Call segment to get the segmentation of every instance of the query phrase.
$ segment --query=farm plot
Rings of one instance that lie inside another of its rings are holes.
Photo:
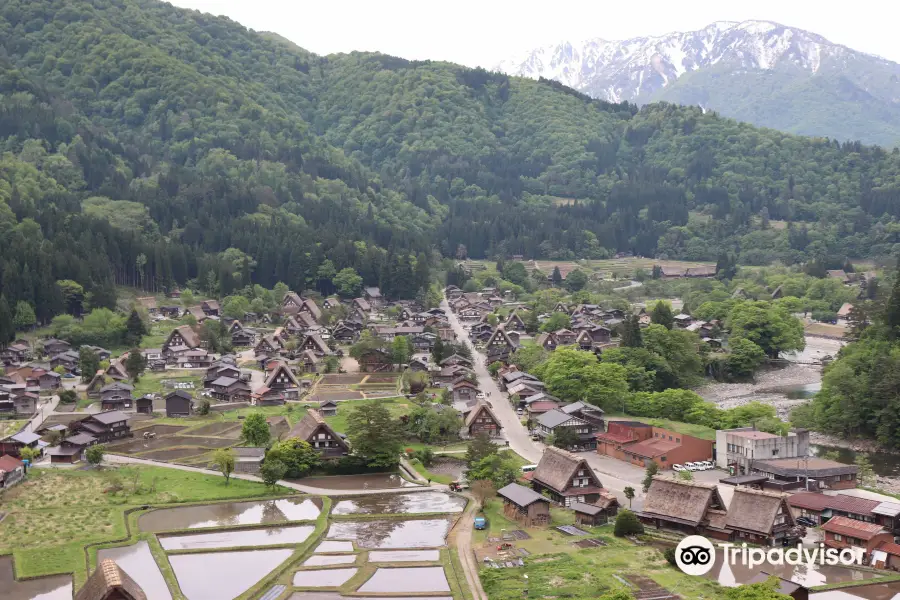
[[[186,436],[166,436],[147,440],[139,439],[109,447],[110,451],[127,454],[134,454],[148,451],[161,450],[177,447],[194,447],[211,449],[222,448],[234,445],[237,442],[233,439],[210,437]]]
[[[226,437],[230,439],[236,439],[240,437],[241,424],[234,422],[226,422],[222,423],[214,423],[202,426],[196,429],[192,429],[188,434],[194,436],[217,436]]]
[[[321,384],[326,385],[336,385],[359,384],[368,376],[364,374],[326,374],[322,376]]]

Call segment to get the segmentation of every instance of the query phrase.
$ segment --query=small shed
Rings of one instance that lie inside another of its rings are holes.
[[[193,406],[193,402],[191,394],[183,390],[176,390],[165,396],[166,416],[170,418],[177,417],[189,417]]]
[[[512,483],[500,489],[497,493],[504,500],[503,515],[521,524],[525,527],[548,525],[550,521],[550,501],[540,494],[528,488]]]
[[[233,449],[235,456],[235,472],[253,474],[258,474],[265,455],[266,449],[261,447],[237,447]]]
[[[153,399],[149,396],[145,395],[135,401],[136,412],[144,414],[152,414],[153,410]]]
[[[575,514],[575,519],[576,525],[595,526],[603,525],[608,523],[610,517],[616,515],[618,507],[618,502],[614,496],[603,494],[595,504],[590,504],[579,502],[572,503],[571,507]]]
[[[320,404],[318,410],[319,414],[324,417],[336,416],[338,411],[338,403],[332,400],[323,400]]]

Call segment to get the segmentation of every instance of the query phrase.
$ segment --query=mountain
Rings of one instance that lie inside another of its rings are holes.
[[[900,64],[834,44],[814,33],[765,21],[716,22],[700,30],[618,41],[593,39],[578,43],[567,42],[538,49],[500,63],[496,69],[512,75],[549,78],[598,98],[613,102],[631,101],[643,104],[659,100],[689,105],[698,105],[736,119],[789,132],[895,146],[900,140]]]
[[[10,306],[29,302],[43,323],[66,308],[76,281],[91,306],[115,306],[115,284],[135,285],[153,291],[184,285],[218,297],[283,282],[292,289],[332,293],[335,273],[349,268],[393,298],[413,298],[428,284],[429,268],[448,269],[454,257],[491,258],[513,255],[564,260],[606,258],[618,252],[695,260],[715,260],[726,251],[745,264],[810,261],[839,269],[845,257],[888,256],[900,241],[900,160],[881,148],[791,135],[742,123],[693,107],[662,103],[643,106],[597,100],[552,80],[537,81],[443,62],[409,61],[374,52],[318,56],[278,36],[255,32],[229,20],[151,0],[8,0],[0,4],[0,293]]]

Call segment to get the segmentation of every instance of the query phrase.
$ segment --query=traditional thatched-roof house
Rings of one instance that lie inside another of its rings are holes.
[[[715,484],[678,480],[655,476],[647,493],[642,512],[638,514],[642,522],[659,527],[675,529],[686,533],[704,535],[721,539],[728,539],[731,535],[725,530],[726,507]]]
[[[349,448],[344,438],[333,430],[316,410],[310,408],[302,419],[288,433],[288,438],[296,438],[307,442],[325,458],[339,458],[348,454]]]
[[[787,501],[788,495],[783,493],[764,491],[740,486],[735,488],[733,497],[727,513],[726,528],[731,532],[734,539],[739,541],[767,545],[779,544],[786,539],[794,539],[798,537],[795,520]]]
[[[265,387],[282,392],[286,399],[295,399],[299,396],[300,384],[298,380],[286,363],[278,361],[272,369],[270,374],[265,383]]]
[[[594,503],[599,500],[601,493],[605,491],[601,483],[585,459],[566,451],[553,447],[548,447],[545,451],[532,477],[532,485],[534,490],[540,493],[547,492],[552,501],[569,507],[573,502]]]
[[[147,600],[147,596],[138,584],[112,560],[104,560],[98,566],[75,597],[75,600]]]
[[[161,348],[164,355],[173,347],[185,347],[188,349],[194,349],[200,347],[201,342],[198,334],[189,325],[183,325],[173,329],[164,343]]]
[[[466,415],[465,427],[468,435],[473,437],[482,434],[486,434],[492,437],[497,437],[501,435],[502,425],[500,421],[496,416],[488,405],[480,402]]]
[[[332,354],[331,350],[320,336],[316,334],[310,334],[304,338],[299,347],[300,350],[310,350],[318,356],[324,356]]]

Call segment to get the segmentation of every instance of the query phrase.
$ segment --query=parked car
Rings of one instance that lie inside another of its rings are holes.
[[[711,461],[703,461],[704,466],[705,464],[705,469],[703,470],[711,470],[715,469],[716,465]]]
[[[476,396],[477,399],[480,400],[484,400],[486,396],[485,395],[483,392],[479,392]]]
[[[686,471],[685,467],[680,464],[675,464],[673,465],[672,466],[672,470],[676,472]]]
[[[474,522],[474,528],[477,530],[483,530],[487,528],[487,521],[485,517],[475,517]]]
[[[696,471],[700,470],[695,463],[691,462],[685,462],[683,466],[685,470],[690,471]]]
[[[796,522],[801,525],[808,527],[816,527],[817,523],[810,518],[805,516],[801,516],[796,518]]]
[[[524,412],[524,410],[520,407],[516,409],[516,413],[517,415],[522,416]]]

